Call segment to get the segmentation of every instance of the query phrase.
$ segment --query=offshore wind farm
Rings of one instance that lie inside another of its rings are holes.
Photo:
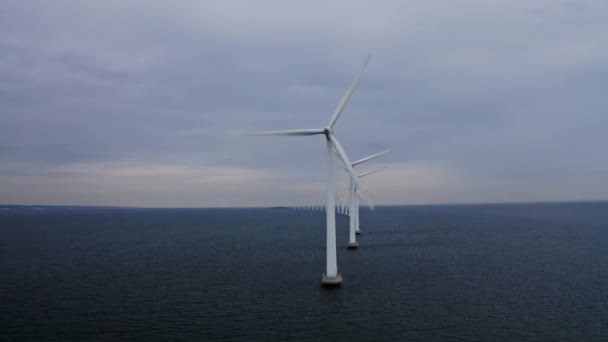
[[[326,153],[326,195],[325,202],[326,224],[326,273],[323,274],[321,281],[323,285],[330,286],[340,285],[342,281],[342,277],[338,270],[336,248],[336,215],[334,176],[334,154],[337,155],[344,168],[349,175],[350,189],[350,200],[351,204],[350,211],[353,222],[358,222],[358,203],[356,208],[353,206],[358,202],[354,198],[361,194],[366,198],[365,191],[361,191],[359,185],[359,177],[354,171],[353,166],[357,164],[350,161],[344,149],[334,134],[334,127],[349,101],[371,57],[371,53],[366,58],[331,117],[327,125],[323,128],[311,129],[299,129],[259,132],[253,134],[260,136],[307,136],[322,135],[325,137]],[[373,159],[375,155],[367,158],[366,160]]]
[[[0,341],[500,341],[607,341],[608,332],[608,158],[604,158],[608,120],[605,91],[608,87],[608,2],[595,0],[481,1],[275,1],[51,1],[0,1]]]

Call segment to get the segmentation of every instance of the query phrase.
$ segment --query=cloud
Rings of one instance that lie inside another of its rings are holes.
[[[264,193],[264,189],[271,187],[273,177],[269,174],[253,169],[208,166],[202,165],[158,164],[101,162],[99,163],[81,163],[54,165],[6,165],[0,168],[0,186],[3,190],[3,198],[10,203],[28,203],[70,205],[75,203],[83,205],[164,206],[172,207],[171,203],[179,203],[179,206],[198,207],[232,205],[239,206],[239,200],[257,200],[267,206],[273,199],[273,194]],[[30,172],[22,172],[25,168]]]
[[[284,204],[294,198],[322,196],[324,149],[319,138],[241,138],[242,131],[324,126],[364,56],[371,51],[374,55],[360,85],[336,127],[336,133],[353,159],[391,147],[395,151],[382,160],[392,166],[385,179],[399,180],[398,172],[420,181],[401,189],[405,195],[376,183],[378,203],[493,201],[539,199],[606,198],[608,191],[601,187],[608,163],[602,156],[608,118],[605,114],[608,67],[608,25],[603,17],[608,5],[598,0],[480,1],[339,1],[330,3],[303,1],[247,1],[201,2],[129,1],[80,2],[62,1],[4,1],[0,8],[0,165],[12,165],[13,175],[0,174],[0,183],[10,187],[16,174],[29,175],[34,168],[38,174],[12,193],[0,192],[0,202],[23,201],[57,202],[59,187],[49,187],[66,168],[88,165],[102,168],[103,175],[89,171],[89,180],[111,184],[125,178],[112,172],[128,166],[143,176],[129,179],[138,184],[140,197],[125,192],[125,186],[111,186],[98,191],[75,178],[62,180],[64,188],[69,188],[76,203],[167,206]],[[221,179],[215,183],[226,188],[224,196],[220,191],[186,196],[179,186],[162,191],[145,172],[150,167],[171,177],[184,178],[187,168],[197,169],[196,178],[214,170],[232,170],[252,184],[233,191],[229,182]],[[247,178],[253,173],[270,177]],[[416,192],[412,201],[405,193]]]

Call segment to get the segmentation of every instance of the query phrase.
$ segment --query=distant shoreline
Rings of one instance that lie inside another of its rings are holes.
[[[274,206],[252,207],[161,207],[117,206],[74,205],[35,205],[13,204],[0,204],[0,210],[21,209],[74,209],[142,209],[181,209],[185,210],[202,209],[291,209],[291,206]],[[448,203],[426,204],[389,204],[375,205],[379,208],[384,207],[452,207],[475,206],[502,206],[525,205],[549,205],[572,204],[597,204],[608,203],[608,200],[566,200],[562,201],[545,201],[523,202],[505,202],[483,203]]]

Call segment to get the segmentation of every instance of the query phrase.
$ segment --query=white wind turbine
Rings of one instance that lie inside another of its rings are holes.
[[[336,214],[341,214],[342,200],[342,195],[338,194],[335,195],[335,200],[336,206],[335,208]]]
[[[349,214],[350,218],[349,227],[349,241],[348,248],[357,248],[358,246],[355,235],[360,234],[359,220],[358,187],[352,180],[350,177],[349,194]],[[383,155],[391,151],[392,150],[388,149],[360,159],[350,164],[352,168],[356,167],[358,165]],[[379,169],[374,171],[365,173],[357,177],[359,178],[381,170]],[[370,205],[371,208],[371,202]]]
[[[346,213],[345,209],[347,201],[347,196],[341,193],[340,192],[336,197],[336,201],[337,205],[336,210],[337,214],[345,215]]]
[[[355,184],[351,181],[350,188],[349,204],[351,207],[350,213],[349,236],[348,248],[353,249],[358,248],[358,244],[356,240],[356,235],[360,234],[359,215],[359,204],[358,200],[360,192],[359,190],[359,186]],[[378,169],[360,174],[358,177],[361,178],[380,171],[384,169],[385,167]],[[388,150],[373,156],[372,158],[388,152]],[[365,160],[372,159],[370,158]]]
[[[325,210],[326,212],[326,272],[322,277],[322,283],[325,285],[339,285],[342,281],[342,277],[337,268],[335,210],[335,193],[333,175],[334,151],[344,165],[351,178],[356,187],[358,184],[357,176],[344,150],[334,134],[333,129],[336,123],[349,100],[361,76],[372,55],[368,55],[363,64],[351,83],[347,91],[340,101],[327,126],[322,128],[312,129],[301,129],[263,132],[253,134],[258,135],[308,136],[313,135],[324,135],[326,143],[326,172],[327,182]]]

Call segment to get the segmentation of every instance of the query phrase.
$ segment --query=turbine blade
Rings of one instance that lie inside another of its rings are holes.
[[[361,197],[367,202],[368,206],[371,210],[374,210],[374,206],[372,202],[370,197],[368,195],[367,191],[364,190],[362,191],[361,192],[359,188],[357,188],[357,194]]]
[[[376,169],[372,171],[366,172],[359,175],[359,178],[375,173],[381,171],[385,169],[387,167],[383,167]]]
[[[327,135],[330,142],[334,147],[336,152],[353,181],[356,187],[359,187],[358,178],[344,150],[338,141],[332,133]]]
[[[304,136],[324,134],[324,129],[295,129],[293,130],[281,130],[275,131],[253,132],[245,135],[262,136]]]
[[[355,166],[362,163],[370,160],[385,154],[391,151],[391,149],[388,149],[377,153],[360,159],[352,163],[353,166]]]
[[[369,54],[353,80],[344,96],[342,98],[338,106],[333,114],[331,118],[328,126],[332,129],[340,115],[344,109],[350,98],[369,61],[371,57],[371,54]]]
[[[340,161],[340,165],[347,173],[348,171],[348,169],[346,165],[342,159],[342,158],[339,157],[339,153],[337,151],[335,147],[335,145],[333,149],[333,150],[335,154],[340,158],[337,159]]]

